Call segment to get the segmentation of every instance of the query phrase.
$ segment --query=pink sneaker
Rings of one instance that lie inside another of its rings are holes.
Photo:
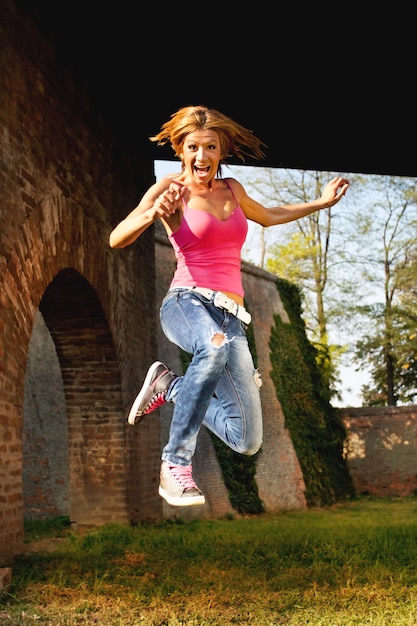
[[[161,463],[159,493],[170,505],[177,506],[188,506],[205,504],[205,497],[195,483],[192,477],[192,466],[186,466],[172,465],[165,461]]]
[[[166,394],[170,385],[177,376],[165,365],[159,361],[155,361],[149,369],[143,385],[134,402],[130,410],[128,417],[128,423],[132,425],[139,423],[144,416],[150,413],[166,403]]]

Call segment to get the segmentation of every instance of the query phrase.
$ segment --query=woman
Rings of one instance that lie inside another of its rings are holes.
[[[109,241],[112,248],[123,248],[134,242],[149,226],[160,218],[175,252],[177,265],[169,290],[163,300],[160,311],[161,326],[167,338],[193,357],[184,376],[177,376],[159,360],[152,364],[129,413],[128,423],[133,425],[166,402],[174,403],[169,439],[162,453],[159,493],[171,506],[204,505],[205,499],[192,477],[192,461],[200,428],[202,423],[236,452],[247,455],[255,455],[262,443],[262,416],[260,398],[261,378],[255,369],[247,341],[246,332],[251,319],[244,307],[244,294],[241,275],[241,252],[248,230],[247,219],[266,227],[293,221],[335,204],[346,194],[349,184],[343,177],[336,177],[325,186],[321,198],[308,203],[267,208],[247,195],[243,186],[234,178],[221,178],[221,168],[231,154],[243,160],[249,155],[258,159],[263,158],[263,143],[250,131],[218,111],[204,106],[190,106],[178,109],[151,140],[161,145],[169,142],[182,165],[181,173],[168,176],[152,185],[134,210],[112,230]]]

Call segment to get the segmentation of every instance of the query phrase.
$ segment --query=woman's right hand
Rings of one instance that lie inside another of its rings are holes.
[[[109,245],[113,248],[124,248],[132,243],[151,225],[158,219],[163,219],[167,222],[172,217],[181,206],[181,201],[185,188],[178,182],[171,180],[168,186],[157,196],[158,190],[166,186],[166,178],[165,180],[155,184],[146,192],[138,206],[130,212],[128,216],[117,225],[110,234],[109,239]]]
[[[167,189],[160,194],[155,201],[152,208],[154,212],[154,218],[168,218],[176,212],[181,206],[181,201],[184,190],[183,186],[173,180]]]

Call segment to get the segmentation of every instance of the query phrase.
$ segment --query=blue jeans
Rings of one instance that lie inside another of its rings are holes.
[[[245,324],[232,314],[215,306],[212,300],[208,300],[201,295],[186,289],[173,289],[168,292],[162,302],[160,310],[160,320],[163,331],[167,338],[193,357],[184,375],[175,379],[168,390],[166,400],[175,403],[170,430],[169,440],[162,453],[162,460],[177,465],[190,466],[195,450],[199,431],[202,423],[234,451],[246,455],[253,455],[260,449],[263,435],[262,414],[259,389],[261,385],[260,377],[254,365],[247,341]],[[217,334],[215,343],[212,338]]]

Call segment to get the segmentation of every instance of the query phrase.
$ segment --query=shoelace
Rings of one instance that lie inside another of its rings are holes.
[[[166,394],[165,390],[160,392],[159,392],[154,395],[149,403],[145,408],[142,413],[145,414],[157,409],[158,408],[166,402],[165,398]]]
[[[184,466],[170,466],[170,471],[173,477],[181,486],[184,490],[189,489],[198,489],[192,477],[192,466],[182,467]]]

